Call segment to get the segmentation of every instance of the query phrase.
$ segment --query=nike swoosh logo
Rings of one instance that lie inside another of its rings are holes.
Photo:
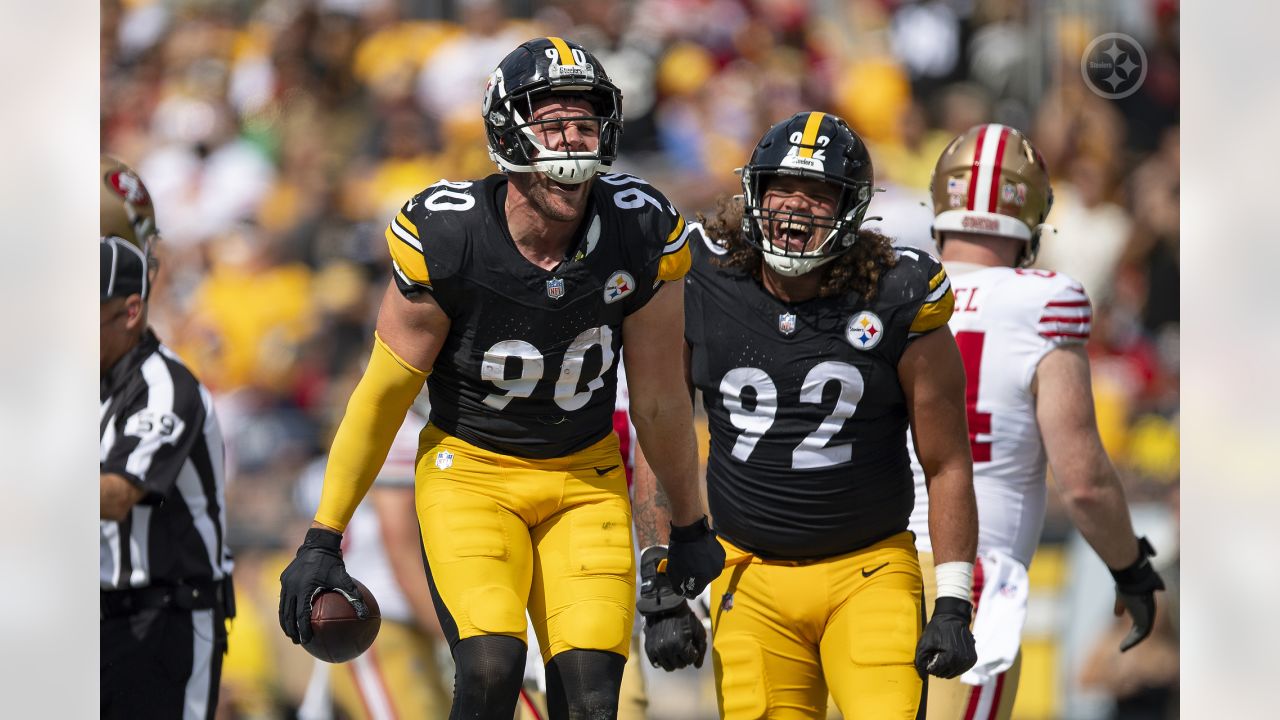
[[[861,572],[863,577],[866,578],[871,576],[888,565],[890,563],[886,562],[874,568],[869,570],[864,568]]]
[[[612,465],[604,468],[596,467],[594,469],[598,476],[603,476],[611,472],[619,467],[619,465]]]

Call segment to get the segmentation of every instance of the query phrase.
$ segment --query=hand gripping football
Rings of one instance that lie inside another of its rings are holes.
[[[354,580],[369,611],[369,616],[364,619],[359,618],[355,609],[343,594],[335,590],[324,591],[314,598],[310,617],[313,634],[312,640],[302,646],[315,657],[330,663],[340,663],[349,661],[360,655],[371,646],[380,628],[380,609],[371,592],[360,581]]]

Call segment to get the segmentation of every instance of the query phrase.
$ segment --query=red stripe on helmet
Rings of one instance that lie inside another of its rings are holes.
[[[995,155],[990,188],[990,193],[988,203],[988,212],[996,213],[997,206],[997,202],[999,195],[999,185],[1001,178],[1000,170],[1003,156],[1006,147],[1006,143],[1010,132],[1010,128],[1006,126],[1002,126]]]
[[[985,128],[978,135],[976,142],[969,180],[966,208],[969,210],[974,210],[976,192],[981,154],[986,133]]]

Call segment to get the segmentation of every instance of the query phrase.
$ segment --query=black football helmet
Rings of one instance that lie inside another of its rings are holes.
[[[757,144],[747,165],[741,172],[744,196],[743,234],[749,243],[762,251],[764,259],[778,273],[789,276],[802,275],[847,252],[853,245],[873,194],[873,167],[865,144],[842,119],[834,115],[816,111],[799,113],[769,129]],[[834,217],[764,208],[763,198],[770,182],[778,176],[796,176],[816,179],[840,188]],[[770,239],[774,224],[793,222],[808,228],[827,229],[827,235],[816,249],[799,251],[776,246]]]
[[[482,108],[490,156],[503,170],[511,172],[542,172],[558,182],[573,184],[584,182],[596,174],[608,171],[616,157],[623,124],[621,91],[611,81],[599,60],[577,43],[556,37],[544,37],[525,42],[505,57],[490,76],[485,90]],[[548,121],[531,121],[534,103],[551,92],[583,96],[593,106],[595,114],[589,117],[599,123],[599,143],[595,152],[551,151],[539,142],[534,128],[540,124],[563,122],[564,118]]]

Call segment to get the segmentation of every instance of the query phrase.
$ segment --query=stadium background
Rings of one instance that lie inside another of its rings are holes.
[[[231,453],[228,499],[241,602],[224,680],[225,717],[284,717],[299,699],[310,661],[275,629],[275,579],[309,519],[292,497],[299,471],[322,450],[359,373],[376,304],[388,272],[381,229],[406,197],[439,178],[462,179],[490,173],[477,106],[483,79],[505,52],[530,36],[557,34],[574,38],[598,54],[625,93],[626,129],[619,168],[649,178],[691,215],[737,189],[733,173],[767,125],[800,109],[826,109],[846,117],[871,145],[879,185],[889,188],[871,207],[904,243],[927,244],[928,213],[920,208],[932,163],[949,138],[978,122],[999,121],[1027,129],[1053,173],[1057,199],[1042,263],[1083,280],[1096,305],[1092,354],[1100,425],[1135,509],[1135,521],[1158,545],[1161,561],[1176,563],[1178,478],[1179,52],[1177,3],[1164,0],[1047,3],[1028,0],[897,2],[890,0],[647,0],[593,3],[471,0],[276,0],[242,2],[131,0],[102,3],[101,148],[133,164],[152,191],[165,241],[152,315],[158,332],[214,390]],[[1177,684],[1177,627],[1135,657],[1111,658],[1109,578],[1057,509],[1051,506],[1042,547],[1036,557],[1018,718],[1106,717],[1114,694]],[[1080,57],[1095,36],[1126,32],[1146,49],[1147,75],[1137,93],[1117,102],[1098,97],[1082,81]],[[710,717],[714,706],[708,671],[652,679],[653,717]]]

